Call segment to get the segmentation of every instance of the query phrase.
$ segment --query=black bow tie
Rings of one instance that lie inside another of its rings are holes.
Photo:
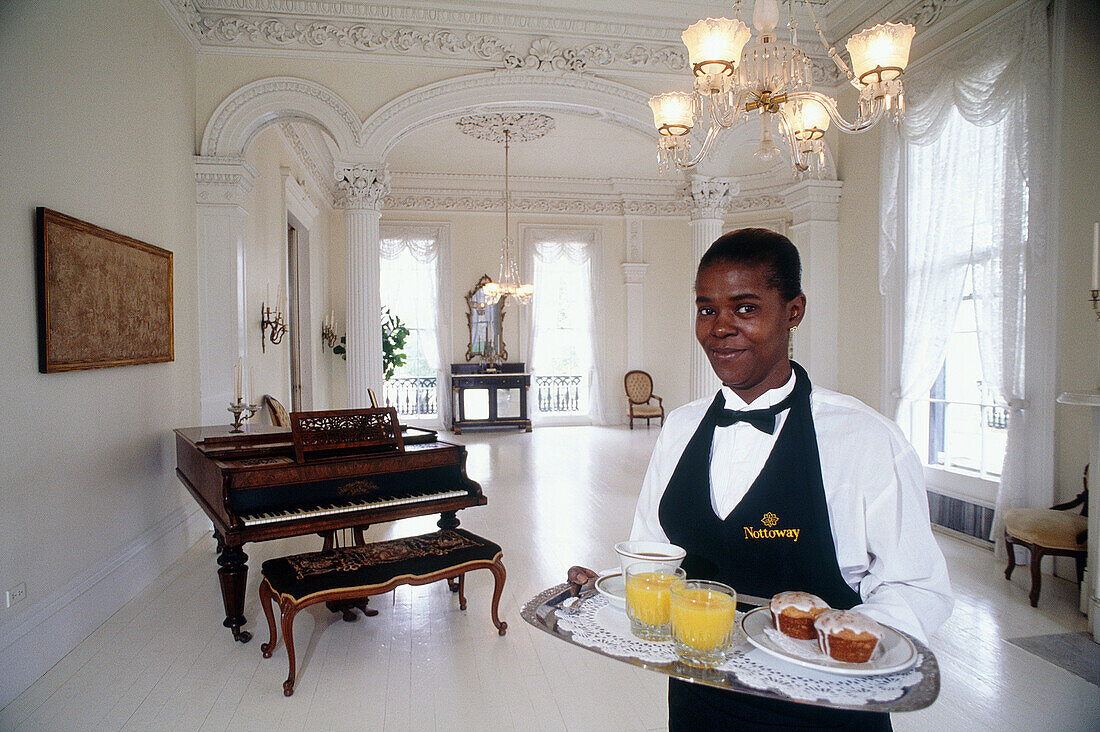
[[[768,434],[774,434],[776,422],[776,416],[783,411],[790,408],[793,402],[793,392],[778,403],[766,409],[748,410],[732,410],[723,408],[717,411],[715,417],[715,423],[717,427],[726,427],[738,422],[747,422],[759,430]]]

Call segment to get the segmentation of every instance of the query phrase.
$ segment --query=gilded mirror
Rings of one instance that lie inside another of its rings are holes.
[[[504,315],[502,300],[490,305],[483,288],[492,279],[486,274],[481,277],[472,290],[467,293],[466,298],[468,309],[467,316],[469,331],[469,342],[466,354],[466,361],[478,359],[484,363],[492,365],[506,361],[508,355],[502,336],[502,323]]]

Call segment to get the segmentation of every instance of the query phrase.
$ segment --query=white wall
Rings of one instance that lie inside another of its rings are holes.
[[[306,176],[295,157],[282,140],[277,126],[270,126],[258,135],[246,151],[246,158],[259,174],[244,206],[247,212],[245,249],[246,269],[247,359],[253,372],[256,395],[271,394],[291,410],[290,379],[290,334],[286,334],[279,344],[266,343],[261,347],[260,306],[269,285],[272,300],[276,299],[280,284],[286,289],[288,262],[283,170],[287,169],[297,181],[306,181]],[[314,374],[315,409],[328,408],[331,351],[322,352],[319,345],[321,320],[327,311],[328,296],[329,218],[319,213],[309,232],[310,267],[314,274],[313,292],[307,318],[303,307],[304,329],[308,329],[310,347],[303,355],[319,366]],[[313,194],[311,202],[321,211],[332,204]],[[255,418],[264,423],[270,423],[270,415],[264,410]]]
[[[191,163],[194,146],[194,56],[164,14],[142,0],[90,4],[53,0],[18,0],[0,5],[0,181],[0,293],[4,294],[0,315],[0,436],[0,591],[25,582],[27,598],[10,609],[0,608],[0,707],[9,701],[172,562],[196,537],[202,522],[186,523],[197,509],[174,475],[174,428],[194,424],[198,418],[195,308],[195,193]],[[33,215],[35,206],[45,206],[174,252],[175,362],[50,374],[38,373]]]

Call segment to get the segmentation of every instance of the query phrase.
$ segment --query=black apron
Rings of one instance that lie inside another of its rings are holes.
[[[784,590],[803,590],[819,596],[835,608],[848,609],[862,602],[860,596],[844,581],[837,562],[822,479],[817,440],[810,409],[810,382],[804,369],[792,361],[796,380],[790,409],[769,458],[746,494],[725,520],[716,515],[711,504],[710,455],[715,425],[725,404],[719,392],[684,451],[662,497],[657,515],[668,539],[688,552],[682,564],[689,578],[716,580],[744,593],[766,598]],[[669,692],[669,731],[704,729],[824,729],[891,730],[888,714],[835,710],[729,692],[670,679]]]

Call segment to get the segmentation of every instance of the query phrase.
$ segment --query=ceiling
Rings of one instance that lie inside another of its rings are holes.
[[[565,71],[597,75],[649,92],[689,87],[690,75],[683,67],[686,54],[678,34],[701,16],[732,15],[732,3],[709,0],[604,0],[596,5],[589,0],[460,0],[407,0],[398,4],[369,0],[294,0],[159,0],[201,52],[364,58],[444,65],[461,73],[513,67],[546,69],[564,59],[581,57],[585,65]],[[655,159],[656,135],[627,129],[595,115],[518,108],[510,111],[543,111],[554,118],[554,127],[545,138],[513,146],[509,165],[518,190],[558,186],[569,181],[658,181]],[[402,138],[386,157],[396,181],[411,174],[476,179],[485,190],[502,186],[503,152],[500,145],[463,135],[456,126],[457,115],[424,125]],[[759,136],[758,125],[750,124],[737,131],[698,173],[744,177],[750,188],[775,188],[791,181],[785,159],[763,163],[753,158]],[[830,42],[866,20],[898,19],[928,11],[925,6],[953,6],[962,0],[810,0]],[[318,181],[331,182],[333,147],[305,121],[281,124],[284,134],[298,138]],[[802,0],[793,5],[802,46],[827,73],[833,70]],[[752,0],[746,1],[741,18],[751,23]],[[781,24],[787,19],[787,3],[781,2]],[[662,179],[683,182],[683,173]],[[830,19],[842,26],[837,32],[830,28]]]

